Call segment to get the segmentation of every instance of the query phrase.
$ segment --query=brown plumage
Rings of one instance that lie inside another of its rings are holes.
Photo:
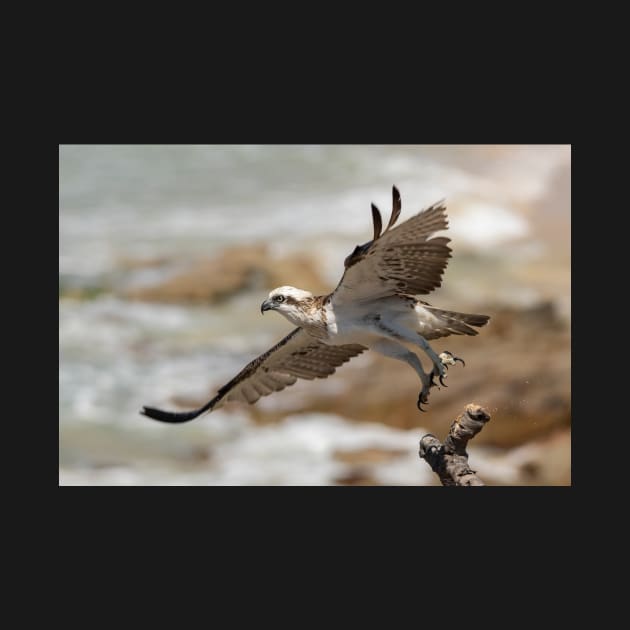
[[[418,403],[425,403],[436,376],[443,382],[448,364],[452,364],[452,355],[446,364],[428,344],[428,340],[452,335],[477,335],[475,328],[485,325],[489,319],[486,315],[469,314],[435,308],[417,298],[441,286],[442,276],[451,255],[450,239],[433,234],[449,227],[444,202],[439,202],[396,226],[401,210],[401,197],[395,185],[392,189],[392,210],[385,231],[380,211],[372,203],[373,240],[356,247],[344,262],[344,273],[335,290],[328,295],[314,296],[309,292],[286,285],[273,290],[261,306],[261,312],[276,310],[298,327],[269,350],[249,363],[204,406],[191,412],[173,413],[145,406],[141,413],[158,420],[175,423],[185,422],[222,406],[226,401],[256,402],[259,398],[294,384],[299,379],[324,378],[334,373],[337,367],[371,347],[381,354],[406,362],[416,370],[422,382],[422,389]],[[430,374],[425,373],[417,356],[400,342],[419,346],[432,361],[433,369]]]
[[[355,345],[330,346],[318,341],[300,328],[296,328],[272,348],[249,363],[230,381],[219,390],[216,396],[201,408],[188,412],[176,413],[145,406],[141,413],[154,419],[170,423],[180,423],[189,421],[204,413],[221,407],[226,401],[237,401],[253,404],[261,397],[281,390],[295,383],[298,378],[310,380],[317,378],[325,378],[335,372],[336,368],[366,350],[365,346]]]
[[[428,238],[435,232],[449,228],[444,203],[439,202],[392,229],[400,213],[400,197],[394,186],[394,200],[392,213],[386,230],[371,241],[355,248],[351,255],[346,258],[344,275],[332,295],[339,299],[344,300],[343,292],[347,288],[349,297],[360,299],[362,295],[381,296],[403,294],[425,295],[441,286],[442,275],[452,251],[447,245],[451,240],[445,237]]]
[[[436,325],[429,331],[423,331],[422,334],[425,339],[430,340],[436,339],[448,336],[452,334],[474,336],[479,333],[471,326],[482,327],[489,321],[489,316],[484,315],[463,313],[444,310],[431,306],[426,303],[422,303],[431,313],[437,317],[440,323]]]

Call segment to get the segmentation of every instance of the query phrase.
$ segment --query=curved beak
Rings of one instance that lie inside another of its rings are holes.
[[[261,314],[264,314],[265,311],[274,309],[273,308],[273,303],[268,299],[266,299],[261,305]]]

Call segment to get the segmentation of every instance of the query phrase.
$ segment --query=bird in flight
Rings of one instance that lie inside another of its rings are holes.
[[[392,213],[384,232],[380,210],[372,203],[373,239],[356,248],[344,261],[345,269],[339,284],[331,294],[319,296],[287,285],[272,290],[261,306],[261,313],[276,311],[297,327],[270,349],[249,363],[208,402],[200,408],[185,412],[172,412],[144,406],[141,413],[156,420],[169,423],[183,423],[219,408],[231,400],[254,404],[261,397],[279,391],[301,379],[326,378],[345,362],[369,349],[385,356],[405,362],[417,372],[422,385],[417,404],[421,412],[437,377],[443,386],[448,366],[463,360],[446,351],[438,355],[428,341],[452,335],[478,335],[477,327],[484,326],[490,318],[485,315],[469,314],[439,309],[417,298],[441,286],[442,275],[451,255],[448,238],[431,236],[436,232],[448,228],[445,204],[438,202],[395,227],[401,211],[400,193],[394,185]],[[431,372],[425,372],[418,356],[409,346],[423,351],[432,362]]]

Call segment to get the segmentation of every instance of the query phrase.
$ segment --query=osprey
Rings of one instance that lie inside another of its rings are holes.
[[[394,228],[401,211],[401,195],[394,185],[392,212],[386,228],[382,232],[382,219],[378,208],[372,203],[373,239],[358,247],[344,260],[345,270],[337,288],[329,295],[315,296],[307,291],[288,286],[275,288],[261,306],[261,312],[276,311],[297,327],[269,350],[249,363],[206,404],[196,410],[178,413],[145,406],[140,413],[157,420],[170,423],[186,422],[222,406],[229,401],[255,402],[261,397],[283,389],[301,379],[325,378],[335,372],[336,368],[368,349],[408,364],[416,371],[422,384],[417,406],[422,411],[437,376],[443,386],[448,366],[463,360],[446,351],[438,355],[428,341],[451,335],[477,335],[476,327],[484,326],[490,318],[485,315],[461,313],[437,308],[417,298],[441,286],[441,278],[451,254],[448,237],[431,237],[436,231],[448,229],[448,222],[443,202],[436,203]],[[433,368],[426,374],[417,355],[408,346],[421,349],[430,359]]]

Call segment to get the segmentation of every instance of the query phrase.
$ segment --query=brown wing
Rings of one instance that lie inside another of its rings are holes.
[[[335,372],[336,368],[367,349],[360,345],[327,345],[311,337],[300,328],[297,328],[269,350],[249,363],[241,372],[219,390],[216,396],[201,408],[189,412],[175,413],[144,406],[141,413],[156,420],[171,423],[180,423],[189,421],[204,413],[219,408],[227,401],[237,401],[254,403],[261,397],[283,389],[293,384],[299,379],[325,378]]]
[[[403,293],[415,295],[426,295],[440,286],[443,272],[451,255],[451,250],[447,245],[450,239],[443,237],[430,238],[435,232],[449,228],[444,202],[437,203],[392,229],[400,213],[401,205],[399,191],[393,186],[393,208],[390,220],[384,234],[380,233],[382,223],[378,209],[372,207],[375,239],[358,247],[346,258],[344,274],[332,295],[333,303],[367,300]]]

